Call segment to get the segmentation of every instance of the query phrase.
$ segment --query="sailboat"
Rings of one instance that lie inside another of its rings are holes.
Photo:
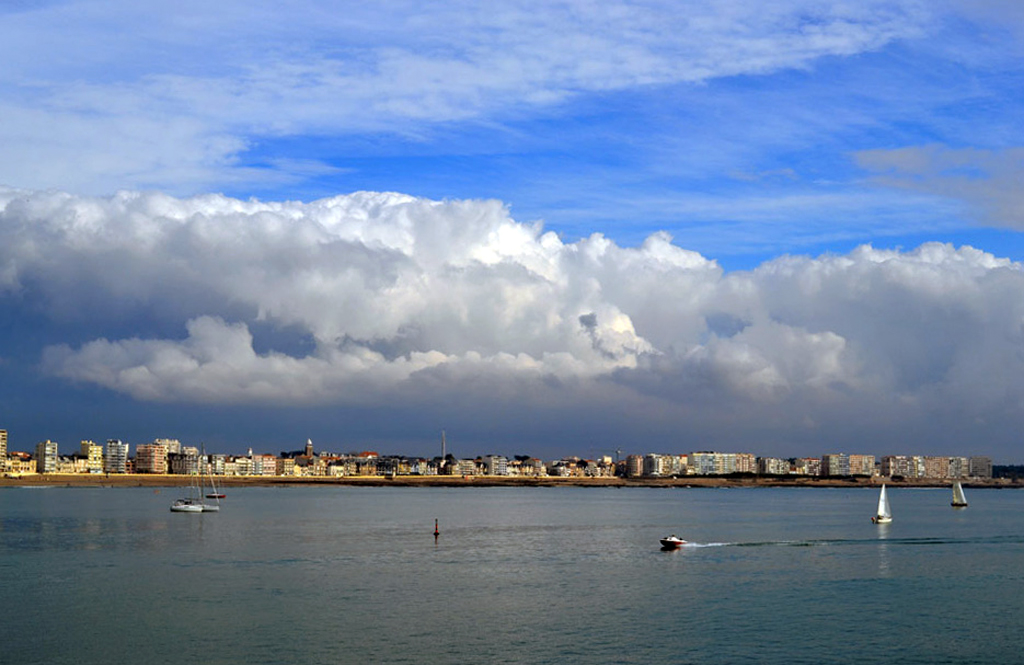
[[[180,498],[174,501],[170,507],[171,512],[193,513],[210,512],[220,512],[219,497],[214,496],[216,503],[207,503],[203,501],[204,489],[203,469],[198,468],[191,476],[188,497]],[[196,464],[200,465],[205,464],[205,449],[204,454]],[[212,493],[216,494],[215,487]]]
[[[225,494],[217,490],[212,471],[212,464],[208,463],[206,465],[207,475],[209,479],[211,487],[211,491],[205,494],[205,498],[212,499],[220,499],[225,498]],[[205,447],[203,450],[203,457],[206,458],[205,453]]]
[[[891,523],[892,519],[891,513],[887,498],[886,490],[886,486],[883,484],[880,491],[877,509],[876,516],[872,517],[872,522],[878,524],[886,524]]]
[[[203,470],[210,477],[211,489],[211,493],[205,494],[205,498],[214,499],[215,503],[202,502],[202,512],[219,512],[220,508],[220,498],[223,496],[217,492],[213,482],[212,474],[210,470],[208,460],[205,454],[205,447],[203,447],[200,462],[205,468],[201,470],[200,493],[202,497],[205,489],[205,478],[202,474]]]
[[[198,484],[198,474],[194,474],[189,487],[189,496],[177,499],[171,504],[170,509],[173,512],[188,513],[199,513],[204,512],[204,505],[201,498],[202,494]]]
[[[953,489],[953,498],[951,502],[951,506],[959,508],[967,507],[968,504],[965,497],[963,489],[959,480],[954,482]]]

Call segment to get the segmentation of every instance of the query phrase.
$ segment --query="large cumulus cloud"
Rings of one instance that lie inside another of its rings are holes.
[[[0,191],[0,300],[63,326],[100,332],[84,339],[47,346],[40,367],[52,375],[152,401],[236,404],[394,404],[396,408],[445,400],[495,400],[510,409],[610,410],[639,422],[711,432],[715,423],[728,425],[736,436],[759,429],[780,437],[836,425],[875,429],[904,422],[902,431],[937,421],[1017,423],[1024,399],[1024,273],[1020,265],[972,248],[933,243],[908,251],[861,247],[846,255],[780,257],[748,272],[724,273],[714,261],[682,248],[665,234],[654,234],[638,247],[622,247],[599,234],[569,243],[535,223],[521,223],[496,201],[431,201],[398,194],[362,192],[308,203],[243,201],[215,195],[181,199],[153,193],[122,193],[110,198],[82,198],[55,192]],[[143,336],[134,330],[172,331]]]

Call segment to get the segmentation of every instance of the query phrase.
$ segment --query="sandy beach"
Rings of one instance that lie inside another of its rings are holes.
[[[771,477],[747,476],[724,477],[708,476],[694,476],[679,478],[589,478],[466,476],[410,476],[389,478],[378,476],[314,477],[254,476],[219,476],[214,479],[221,488],[265,486],[365,486],[432,487],[626,487],[675,488],[696,487],[718,488],[741,487],[794,487],[823,488],[889,485],[893,487],[948,487],[952,481],[941,479],[920,479],[898,480],[876,477],[823,478],[803,476]],[[152,474],[25,474],[17,477],[5,476],[0,479],[0,487],[27,486],[103,487],[177,487],[190,485],[189,476]],[[1007,479],[973,479],[962,483],[967,488],[1024,488],[1024,482]]]

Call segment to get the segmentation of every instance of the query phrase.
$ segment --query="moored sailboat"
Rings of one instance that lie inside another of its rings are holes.
[[[198,483],[198,474],[193,474],[189,487],[189,496],[177,499],[171,504],[170,509],[173,512],[190,513],[199,513],[204,512],[204,505],[202,501],[202,493]]]
[[[872,517],[872,522],[878,524],[887,524],[892,522],[892,516],[887,497],[885,484],[883,484],[880,491],[876,513],[876,516]]]
[[[968,506],[962,486],[959,480],[954,482],[953,489],[953,497],[951,502],[951,506],[959,508],[967,507]]]
[[[203,496],[205,491],[205,479],[208,474],[210,479],[211,489],[211,493],[204,494],[206,499],[213,499],[215,503],[202,502],[202,512],[219,512],[220,508],[220,499],[223,495],[218,493],[214,484],[211,469],[210,471],[209,461],[205,453],[205,447],[203,447],[200,462],[203,468],[200,471],[201,476],[200,487],[200,495]]]

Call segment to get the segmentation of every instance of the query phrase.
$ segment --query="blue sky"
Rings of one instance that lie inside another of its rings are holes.
[[[608,450],[680,452],[714,448],[791,456],[830,452],[983,454],[1019,462],[1017,434],[1024,422],[1024,386],[1013,370],[1020,361],[1024,145],[1021,136],[1024,10],[1010,2],[549,2],[340,4],[311,1],[292,3],[14,2],[0,8],[0,249],[0,420],[21,449],[53,437],[67,450],[83,438],[122,438],[138,444],[169,435],[231,450],[296,448],[309,435],[327,447],[427,454],[442,427],[470,453],[594,454]]]

